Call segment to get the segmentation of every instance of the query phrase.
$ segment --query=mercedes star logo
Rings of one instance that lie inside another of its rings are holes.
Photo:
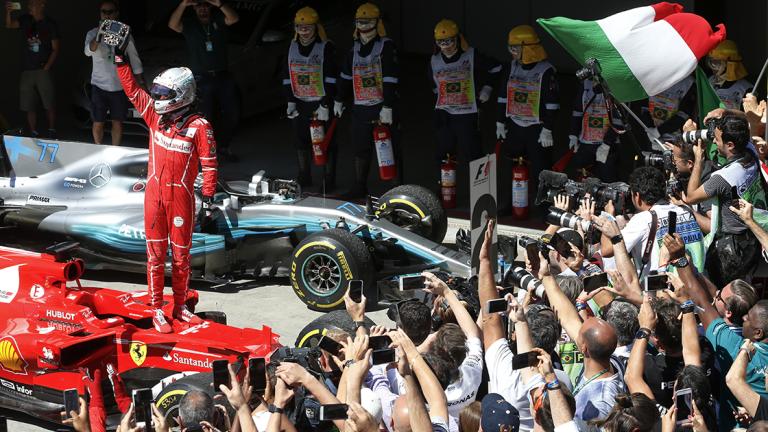
[[[111,177],[111,169],[109,165],[105,163],[99,163],[91,168],[89,175],[89,180],[90,184],[97,188],[99,188],[105,185],[110,181]]]

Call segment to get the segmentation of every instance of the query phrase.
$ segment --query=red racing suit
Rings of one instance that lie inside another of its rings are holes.
[[[175,305],[184,305],[190,277],[190,252],[192,233],[195,223],[195,210],[194,182],[198,173],[198,164],[202,165],[203,178],[202,195],[214,196],[217,179],[216,145],[212,129],[207,120],[197,115],[192,115],[181,123],[160,124],[161,116],[155,112],[152,97],[135,82],[130,66],[126,63],[119,63],[117,69],[119,78],[128,98],[142,116],[150,130],[148,170],[144,202],[144,222],[147,248],[148,286],[152,307],[161,308],[164,283],[164,268],[169,240],[172,254],[172,286]]]

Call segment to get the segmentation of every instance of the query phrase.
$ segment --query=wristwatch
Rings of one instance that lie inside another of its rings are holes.
[[[284,413],[284,409],[276,406],[277,405],[271,404],[269,404],[268,407],[268,412],[272,413],[276,413],[280,414]]]
[[[366,326],[366,325],[365,321],[354,321],[354,330],[356,331],[361,327],[365,328]]]
[[[672,265],[677,268],[682,268],[687,267],[690,263],[687,257],[683,256],[683,257],[677,259],[669,263]]]
[[[635,337],[635,339],[649,339],[651,332],[649,329],[645,328],[641,328],[636,332]]]
[[[355,363],[355,360],[348,360],[343,363],[342,369],[344,369],[350,366]]]
[[[621,234],[617,234],[617,235],[610,238],[611,243],[614,245],[615,245],[623,241],[623,237]]]

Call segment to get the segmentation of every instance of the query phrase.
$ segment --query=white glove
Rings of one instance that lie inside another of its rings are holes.
[[[381,108],[379,120],[382,124],[386,124],[391,125],[393,121],[392,110],[391,108],[385,106]]]
[[[483,86],[479,94],[478,99],[481,103],[485,103],[490,99],[492,91],[492,87],[487,85]]]
[[[552,147],[554,143],[553,140],[553,136],[551,130],[544,128],[542,128],[538,141],[541,145],[543,148],[547,148]]]
[[[578,137],[573,135],[569,135],[569,149],[574,150],[572,151],[577,152],[579,147],[578,138]]]
[[[507,131],[505,124],[501,122],[496,122],[496,135],[497,139],[506,139]]]
[[[341,117],[345,109],[344,105],[343,103],[339,101],[335,101],[334,104],[334,115],[337,117]]]
[[[322,105],[321,104],[315,112],[315,115],[318,121],[328,121],[329,119],[329,109],[326,107]]]
[[[296,118],[299,114],[296,108],[296,103],[292,102],[288,102],[286,112],[287,118],[292,119]]]

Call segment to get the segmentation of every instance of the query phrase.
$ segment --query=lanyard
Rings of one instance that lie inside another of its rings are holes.
[[[586,381],[577,386],[572,393],[574,397],[575,396],[589,384],[607,372],[608,372],[609,368],[605,368],[590,378]]]

